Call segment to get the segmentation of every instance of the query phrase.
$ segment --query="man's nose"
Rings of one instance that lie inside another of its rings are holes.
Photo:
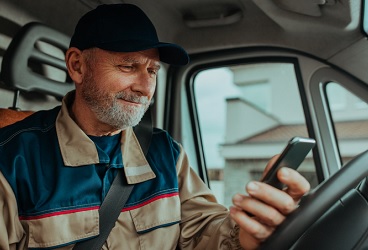
[[[137,73],[134,84],[132,84],[132,90],[136,92],[140,92],[142,96],[147,96],[151,97],[152,96],[152,92],[154,91],[156,83],[156,77],[149,73],[150,72],[139,71],[141,72]]]

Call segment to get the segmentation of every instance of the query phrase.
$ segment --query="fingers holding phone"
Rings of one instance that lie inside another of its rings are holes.
[[[279,180],[283,183],[284,187],[284,191],[293,198],[295,202],[299,202],[300,198],[310,190],[310,183],[298,172],[296,170],[285,167],[284,167],[279,170],[277,175]]]
[[[266,168],[264,176],[261,178],[261,182],[252,182],[247,185],[247,192],[251,197],[277,208],[279,210],[284,214],[287,214],[296,207],[295,205],[305,193],[309,191],[310,185],[308,181],[299,173],[295,170],[299,167],[316,143],[314,139],[302,137],[294,137],[288,141],[288,142],[281,154],[272,158]],[[269,184],[277,189],[283,190],[286,192],[280,192],[277,190],[270,188]]]
[[[296,209],[299,200],[309,189],[309,183],[302,175],[295,170],[302,162],[316,142],[312,139],[299,137],[291,139],[281,154],[271,159],[260,182],[256,181],[251,181],[246,188],[248,195],[235,195],[233,199],[234,207],[230,208],[230,213],[235,222],[239,225],[240,229],[239,240],[249,243],[253,242],[257,245],[275,229],[286,218],[284,217]]]
[[[286,186],[278,179],[278,170],[284,167],[290,168],[296,170],[304,160],[308,154],[315,145],[315,140],[310,138],[300,137],[293,137],[292,140],[291,138],[282,152],[278,157],[273,157],[270,162],[266,168],[267,171],[262,178],[261,181],[273,186],[279,189],[282,189]],[[286,177],[287,172],[285,172],[285,179]]]

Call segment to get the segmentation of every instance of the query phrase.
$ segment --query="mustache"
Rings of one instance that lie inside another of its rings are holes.
[[[137,95],[132,93],[126,92],[120,92],[115,95],[115,97],[118,99],[122,99],[131,102],[142,104],[146,105],[150,103],[150,101],[148,97],[146,96]]]

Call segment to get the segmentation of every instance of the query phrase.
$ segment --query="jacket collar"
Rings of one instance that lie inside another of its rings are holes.
[[[71,117],[69,113],[68,108],[72,103],[74,99],[74,91],[72,91],[63,98],[61,109],[56,120],[56,130],[62,157],[65,165],[66,166],[76,167],[85,165],[98,164],[99,162],[98,153],[94,143],[80,128]],[[132,128],[131,127],[123,131],[122,130],[121,143],[121,147],[123,158],[124,169],[128,184],[131,184],[145,181],[156,177],[145,157],[137,138]]]

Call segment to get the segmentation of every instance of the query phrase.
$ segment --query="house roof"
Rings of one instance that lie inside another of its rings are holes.
[[[284,141],[289,139],[295,136],[299,136],[308,137],[307,129],[305,124],[295,124],[291,125],[280,125],[261,133],[245,139],[241,140],[234,144],[239,144],[259,142],[273,142]],[[357,139],[368,138],[368,121],[348,121],[342,122],[335,123],[335,128],[339,139]]]

